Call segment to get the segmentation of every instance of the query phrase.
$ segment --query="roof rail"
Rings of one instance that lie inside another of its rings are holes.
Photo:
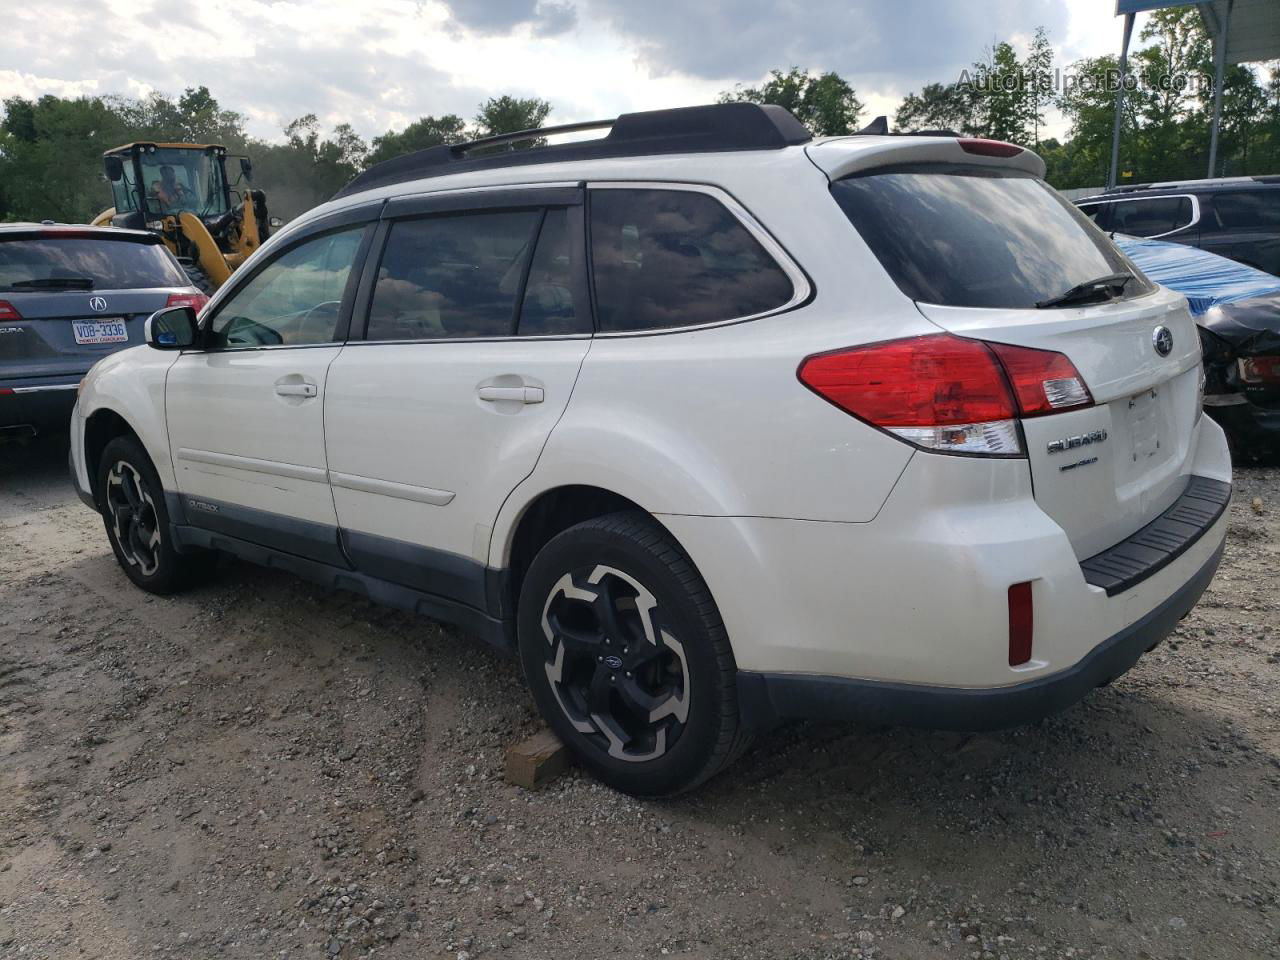
[[[813,139],[810,133],[790,112],[780,106],[738,102],[623,114],[615,119],[549,127],[484,138],[466,143],[432,147],[378,163],[354,178],[336,194],[334,199],[398,183],[497,167],[593,159],[650,156],[667,154],[767,150],[805,143]],[[609,128],[609,135],[596,139],[470,156],[472,150],[536,139],[555,134]]]

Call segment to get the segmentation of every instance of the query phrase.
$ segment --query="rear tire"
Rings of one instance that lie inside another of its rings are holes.
[[[160,595],[171,594],[207,577],[216,564],[217,553],[202,550],[179,553],[175,550],[163,488],[153,464],[137,440],[132,437],[118,437],[107,442],[98,465],[97,488],[107,534],[118,563],[132,582],[143,590]]]
[[[669,796],[692,789],[720,771],[746,748],[751,738],[739,719],[735,660],[719,612],[704,581],[678,543],[653,519],[640,512],[621,512],[583,522],[554,537],[536,555],[523,581],[517,613],[518,642],[524,672],[543,717],[592,775],[617,790],[643,797]]]

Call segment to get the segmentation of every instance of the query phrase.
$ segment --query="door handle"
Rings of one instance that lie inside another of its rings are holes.
[[[478,397],[482,400],[491,402],[508,401],[513,401],[525,404],[535,404],[544,402],[544,391],[542,387],[522,386],[507,387],[497,386],[482,386],[477,388]]]
[[[312,383],[276,383],[275,388],[276,394],[281,396],[304,397],[313,397],[317,396],[318,390],[317,385]]]

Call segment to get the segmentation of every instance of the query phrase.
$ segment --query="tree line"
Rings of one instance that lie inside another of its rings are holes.
[[[248,135],[245,115],[223,107],[204,86],[188,89],[176,99],[157,94],[141,99],[114,96],[65,98],[48,95],[36,99],[12,98],[5,100],[0,130],[0,220],[50,220],[85,223],[111,204],[110,193],[102,175],[102,152],[131,141],[219,143],[232,154],[249,155],[253,162],[253,184],[267,192],[271,213],[288,219],[325,200],[368,165],[412,150],[541,126],[552,107],[544,100],[503,95],[483,102],[470,122],[455,115],[423,117],[399,131],[389,131],[367,143],[350,124],[342,123],[325,132],[314,113],[299,117],[283,128],[283,142],[268,142]]]
[[[345,122],[325,132],[314,113],[295,119],[283,129],[283,142],[262,141],[246,134],[244,114],[225,108],[201,85],[178,96],[7,99],[0,125],[0,220],[45,219],[82,223],[110,204],[101,173],[102,151],[132,140],[215,142],[254,159],[254,184],[265,190],[273,213],[288,218],[324,200],[369,165],[416,149],[542,126],[553,108],[545,99],[499,96],[483,102],[470,122],[455,114],[422,117],[402,129],[366,140]],[[1107,175],[1114,113],[1116,56],[1092,58],[1058,67],[1046,32],[1040,28],[1022,57],[1009,42],[996,43],[957,78],[928,84],[904,97],[893,118],[895,131],[941,130],[1014,142],[1035,148],[1046,161],[1048,182],[1060,188],[1101,186]],[[1126,96],[1119,163],[1123,181],[1140,182],[1205,176],[1213,92],[1212,42],[1193,7],[1151,13],[1130,56],[1129,71],[1138,83]],[[1274,64],[1267,81],[1251,66],[1227,67],[1216,175],[1280,173],[1280,64]],[[866,111],[852,84],[835,72],[816,74],[793,67],[774,71],[760,86],[737,86],[721,94],[721,102],[746,101],[786,106],[817,135],[840,135],[858,131]],[[1056,106],[1070,127],[1064,140],[1042,137],[1047,112]]]

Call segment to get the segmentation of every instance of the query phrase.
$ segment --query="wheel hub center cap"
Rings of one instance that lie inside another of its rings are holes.
[[[613,655],[608,655],[603,659],[604,664],[611,670],[618,670],[622,668],[623,662],[621,658]]]

